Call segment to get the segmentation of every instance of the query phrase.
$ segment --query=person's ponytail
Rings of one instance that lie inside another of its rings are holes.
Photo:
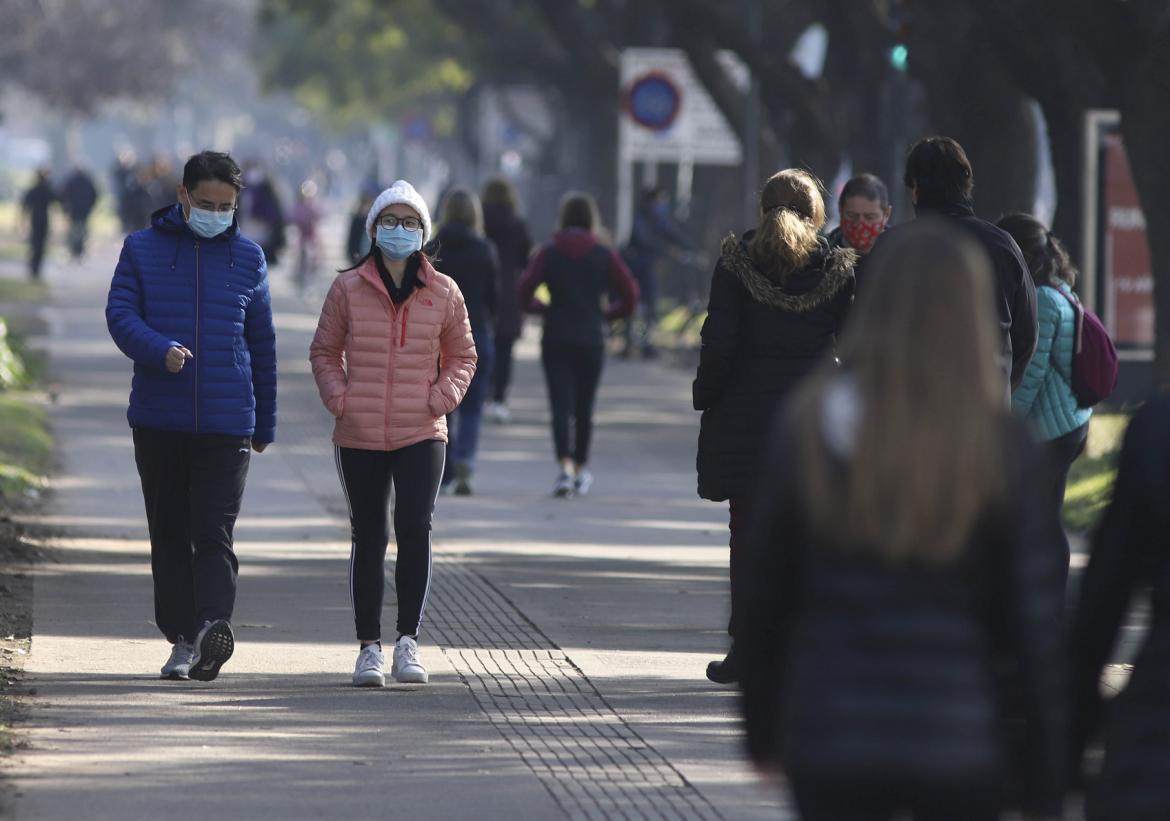
[[[749,255],[757,270],[778,275],[782,281],[794,272],[805,267],[819,242],[819,232],[825,221],[825,210],[819,182],[809,173],[800,169],[786,169],[772,176],[767,182],[761,195],[761,220],[748,248]]]
[[[783,281],[790,273],[803,269],[818,244],[818,231],[810,221],[788,207],[778,207],[764,214],[749,247],[749,255],[758,270],[778,272]]]

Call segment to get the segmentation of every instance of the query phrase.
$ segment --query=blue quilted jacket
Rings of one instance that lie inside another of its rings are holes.
[[[1014,412],[1027,420],[1038,437],[1043,441],[1053,440],[1080,427],[1090,421],[1091,409],[1079,407],[1071,386],[1072,362],[1075,340],[1076,314],[1067,297],[1050,286],[1039,286],[1037,292],[1038,339],[1036,350],[1012,399]],[[1061,285],[1061,290],[1068,294],[1067,286]]]
[[[259,246],[241,235],[237,224],[210,241],[190,232],[178,203],[153,213],[152,226],[127,236],[112,281],[106,309],[107,326],[117,346],[135,362],[128,415],[130,426],[174,431],[249,436],[257,443],[274,441],[276,416],[276,368],[275,337],[265,258]],[[194,356],[177,375],[165,370],[166,351],[174,345],[186,346]]]

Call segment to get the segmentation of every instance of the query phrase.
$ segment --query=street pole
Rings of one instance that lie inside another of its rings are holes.
[[[753,71],[750,77],[750,83],[745,108],[742,153],[742,193],[739,217],[739,231],[744,231],[754,224],[757,207],[757,194],[759,183],[760,77]],[[749,34],[757,43],[761,40],[762,12],[760,0],[744,0],[745,21],[747,25]]]

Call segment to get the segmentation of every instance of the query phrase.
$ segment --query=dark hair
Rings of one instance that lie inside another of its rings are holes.
[[[840,209],[843,211],[845,200],[850,197],[858,196],[871,200],[877,200],[883,210],[889,206],[889,197],[887,188],[883,181],[875,175],[870,173],[863,173],[853,177],[846,182],[841,192],[838,203]]]
[[[1063,281],[1071,287],[1075,285],[1078,273],[1064,244],[1041,222],[1030,214],[1014,213],[1000,218],[996,225],[1007,232],[1014,239],[1021,250],[1035,285],[1054,285]]]
[[[590,231],[595,231],[600,221],[594,199],[588,193],[577,191],[570,191],[565,194],[561,201],[560,210],[559,227],[563,229],[570,228],[579,228]]]
[[[962,146],[950,137],[935,136],[922,139],[912,147],[907,157],[903,182],[906,188],[917,188],[917,205],[936,206],[959,204],[970,204],[974,182],[972,167]]]
[[[190,157],[185,163],[182,184],[189,192],[202,181],[213,180],[229,184],[238,192],[244,188],[242,172],[238,165],[228,153],[205,150]]]
[[[519,207],[518,195],[515,188],[507,178],[500,176],[489,178],[484,186],[481,198],[483,206],[503,206],[509,211],[515,213]]]

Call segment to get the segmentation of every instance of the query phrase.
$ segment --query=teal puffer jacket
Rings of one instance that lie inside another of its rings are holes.
[[[1013,409],[1019,416],[1026,419],[1040,439],[1046,441],[1058,438],[1086,424],[1091,416],[1091,409],[1079,407],[1071,386],[1072,359],[1075,342],[1076,313],[1066,296],[1050,286],[1037,287],[1038,340],[1036,350],[1012,399]],[[1060,285],[1063,294],[1071,294],[1066,285]]]

